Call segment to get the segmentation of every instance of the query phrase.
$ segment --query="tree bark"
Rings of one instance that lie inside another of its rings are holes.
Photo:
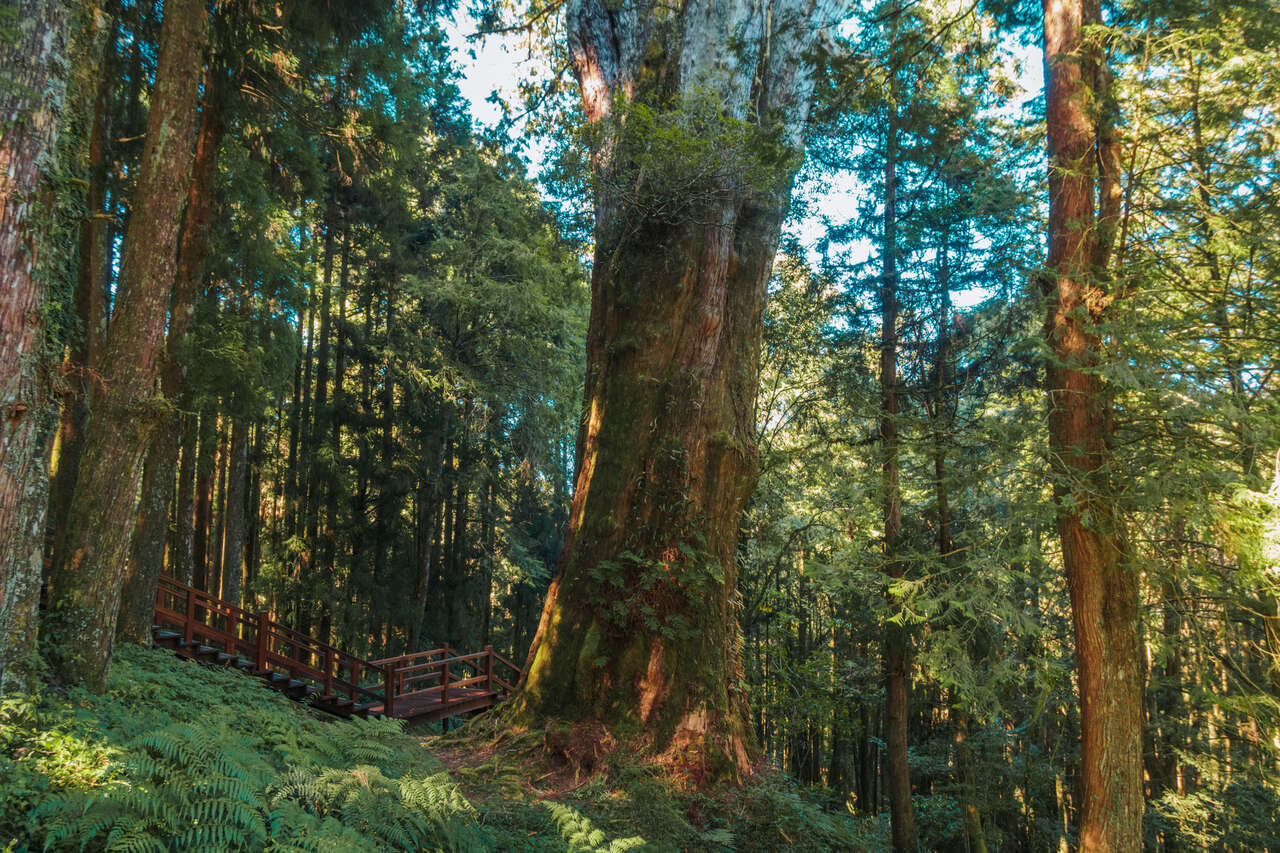
[[[223,545],[221,598],[239,606],[243,566],[247,473],[248,439],[248,423],[241,418],[232,421],[229,451]]]
[[[794,154],[800,147],[814,86],[807,51],[832,13],[823,3],[783,0],[767,4],[689,0],[674,20],[647,1],[618,7],[595,0],[572,0],[567,9],[569,47],[586,117],[604,131],[596,148],[595,250],[583,417],[578,438],[576,478],[566,541],[511,717],[516,724],[576,726],[572,750],[586,762],[610,741],[639,744],[656,760],[684,767],[696,781],[735,778],[748,771],[754,756],[744,695],[735,687],[741,676],[735,581],[739,518],[756,480],[755,403],[765,291],[788,202],[796,157],[774,165],[760,187],[741,186],[742,161],[731,175],[705,175],[670,195],[662,195],[660,175],[629,160],[628,120],[610,113],[626,101],[662,110],[677,101],[677,117],[710,95],[725,126],[758,130]],[[669,204],[683,205],[686,213],[671,215]]]
[[[10,5],[16,14],[0,47],[0,115],[6,117],[0,140],[0,270],[5,292],[0,304],[0,500],[0,696],[34,687],[37,619],[48,486],[47,445],[55,414],[50,405],[45,369],[44,286],[40,274],[39,188],[42,175],[40,163],[54,147],[64,86],[60,73],[68,51],[69,13],[64,3],[31,0]]]
[[[1097,368],[1105,355],[1098,330],[1110,300],[1104,289],[1119,195],[1107,68],[1099,43],[1085,29],[1101,22],[1094,0],[1044,3],[1050,200],[1048,260],[1043,282],[1047,299],[1046,336],[1051,351],[1046,377],[1049,400],[1049,430],[1059,531],[1072,608],[1081,710],[1082,760],[1080,776],[1079,848],[1083,851],[1138,851],[1142,842],[1142,692],[1137,583],[1108,480],[1111,458],[1105,396]]]
[[[177,521],[173,547],[170,552],[170,571],[180,580],[188,584],[192,583],[193,573],[195,530],[195,478],[198,441],[198,414],[188,409],[182,416],[181,441],[181,461],[179,467],[176,506]]]
[[[96,52],[99,60],[79,74],[96,80],[87,146],[88,184],[85,199],[86,216],[80,224],[75,305],[80,328],[74,332],[63,370],[70,377],[62,397],[58,440],[57,467],[53,475],[49,525],[52,529],[52,554],[59,554],[65,533],[66,518],[78,474],[81,444],[96,361],[105,340],[108,266],[106,194],[107,178],[107,136],[111,95],[114,84],[115,59],[119,22],[117,14],[111,20],[111,32]]]
[[[207,570],[207,578],[210,594],[221,597],[223,584],[222,561],[226,519],[227,489],[229,463],[230,459],[228,430],[226,430],[226,417],[220,419],[221,428],[218,435],[216,462],[217,482],[216,491],[211,507],[212,529]]]
[[[217,75],[211,66],[205,77],[205,94],[173,290],[170,302],[170,319],[161,374],[161,389],[165,400],[186,402],[185,373],[180,351],[193,318],[196,298],[199,293],[212,230],[217,153],[225,128],[221,115]],[[177,467],[183,434],[183,414],[176,409],[165,413],[157,428],[145,462],[139,515],[131,547],[128,571],[123,591],[117,639],[149,644],[156,589],[163,566],[175,485],[174,471]],[[178,554],[170,554],[171,573],[178,561]]]
[[[199,413],[199,422],[196,446],[195,471],[192,575],[192,585],[207,592],[216,593],[216,589],[210,589],[209,562],[213,489],[216,471],[216,455],[218,439],[216,413],[212,408]]]
[[[133,526],[144,455],[163,400],[156,397],[155,386],[163,344],[168,301],[174,278],[180,212],[189,187],[198,83],[203,60],[208,14],[205,4],[196,0],[172,0],[166,5],[141,170],[123,253],[115,306],[101,360],[104,383],[94,386],[76,488],[71,506],[64,547],[51,580],[51,596],[60,632],[56,671],[65,682],[84,682],[93,691],[103,690],[110,660],[125,563]]]
[[[884,173],[884,203],[882,237],[880,382],[881,400],[880,436],[881,444],[885,571],[891,583],[905,577],[905,563],[900,557],[902,528],[898,425],[897,420],[900,410],[898,372],[898,320],[899,314],[897,256],[897,128],[896,105],[890,105],[886,134]],[[888,778],[891,830],[894,849],[900,853],[915,853],[918,849],[918,837],[915,827],[908,756],[908,632],[904,624],[889,622],[885,627],[883,662],[886,694],[886,770]]]

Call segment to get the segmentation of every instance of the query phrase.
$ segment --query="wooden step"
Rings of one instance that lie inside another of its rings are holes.
[[[282,689],[293,698],[298,699],[306,699],[320,692],[318,688],[304,681],[295,679],[290,679],[288,685]]]
[[[175,649],[183,643],[183,639],[181,635],[173,632],[163,631],[153,632],[153,642],[158,646],[169,649]]]

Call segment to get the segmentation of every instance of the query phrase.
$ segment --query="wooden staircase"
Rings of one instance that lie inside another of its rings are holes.
[[[410,720],[436,720],[490,708],[512,692],[522,670],[488,646],[481,652],[458,655],[448,647],[373,661],[361,659],[274,621],[268,613],[248,611],[164,575],[158,585],[152,634],[155,644],[190,659],[233,668],[266,681],[270,687],[324,711],[342,717],[378,715]]]

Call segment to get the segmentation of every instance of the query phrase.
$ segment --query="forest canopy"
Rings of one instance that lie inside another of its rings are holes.
[[[527,849],[782,850],[1280,850],[1280,6],[1273,0],[1045,1],[577,0],[555,3],[10,0],[0,13],[0,564],[0,840],[18,849],[123,849],[131,838],[157,849],[324,849]],[[183,798],[202,767],[217,779],[216,808]],[[219,673],[133,646],[156,646],[229,670]],[[500,790],[476,780],[497,766],[519,778]],[[165,711],[187,696],[210,712]]]

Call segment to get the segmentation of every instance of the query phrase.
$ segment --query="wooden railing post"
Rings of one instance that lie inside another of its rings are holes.
[[[361,664],[359,660],[355,658],[350,665],[350,684],[349,695],[353,702],[359,703],[359,685]]]
[[[325,696],[332,696],[333,692],[332,687],[334,663],[333,648],[326,646],[324,652],[324,692]]]
[[[393,664],[387,664],[384,669],[384,715],[387,717],[392,717],[393,707],[395,676],[395,669]]]
[[[494,684],[494,653],[492,645],[486,645],[485,650],[486,672],[485,670],[486,682],[486,691],[493,692]]]
[[[441,702],[442,706],[447,706],[448,702],[448,692],[450,676],[449,666],[446,658],[442,666],[443,671],[441,678],[442,683],[441,698]]]
[[[263,611],[258,613],[257,620],[256,651],[256,667],[259,672],[267,671],[268,662],[270,619],[268,612]]]
[[[195,615],[195,598],[193,590],[188,589],[187,592],[184,621],[184,645],[190,645],[193,638],[193,630]]]

